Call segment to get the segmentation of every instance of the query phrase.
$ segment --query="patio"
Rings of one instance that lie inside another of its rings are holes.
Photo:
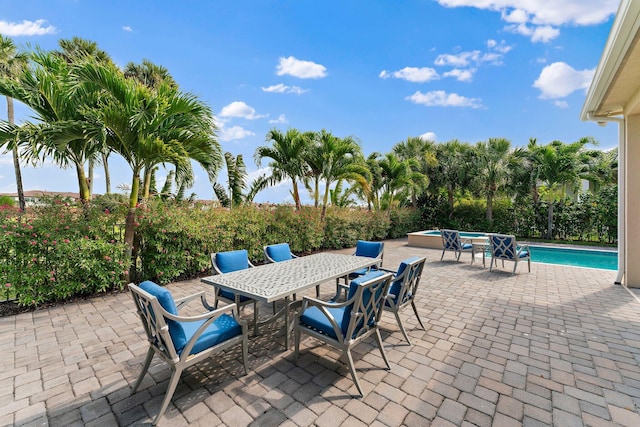
[[[241,376],[240,349],[192,367],[182,377],[172,402],[159,425],[294,426],[373,426],[553,425],[564,426],[640,425],[640,299],[624,287],[613,285],[616,272],[556,266],[533,263],[530,275],[522,265],[514,277],[508,264],[491,273],[476,262],[472,267],[467,253],[456,263],[450,253],[440,262],[441,250],[407,246],[407,238],[385,242],[384,268],[396,268],[400,260],[415,255],[428,257],[416,302],[427,331],[418,328],[410,309],[403,311],[403,319],[414,345],[407,345],[392,315],[383,314],[383,341],[393,369],[386,371],[378,351],[371,351],[373,340],[356,348],[356,365],[365,393],[364,399],[352,398],[356,390],[345,365],[336,360],[336,353],[310,338],[303,341],[301,358],[294,364],[293,351],[283,351],[278,324],[249,340],[249,375]],[[0,319],[0,407],[0,425],[135,425],[151,423],[162,401],[170,371],[157,357],[137,394],[130,396],[130,387],[140,371],[147,348],[141,324],[128,292]],[[197,279],[168,285],[176,298],[209,288]],[[325,299],[335,293],[335,282],[321,287]],[[251,318],[248,308],[242,317]]]

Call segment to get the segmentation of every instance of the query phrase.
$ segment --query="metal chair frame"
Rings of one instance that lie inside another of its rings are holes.
[[[491,272],[495,261],[496,268],[498,259],[502,261],[503,268],[505,260],[514,262],[514,267],[512,273],[514,275],[518,266],[518,262],[526,260],[528,264],[528,272],[531,273],[531,254],[528,244],[521,245],[517,244],[516,237],[513,235],[497,234],[490,234],[488,235],[492,259],[491,258],[490,270]],[[526,255],[522,255],[526,252]]]

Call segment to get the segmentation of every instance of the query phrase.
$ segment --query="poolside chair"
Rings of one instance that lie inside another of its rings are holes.
[[[346,276],[342,277],[344,284],[340,284],[340,278],[336,278],[336,295],[333,299],[337,299],[342,288],[345,292],[345,297],[348,290],[349,281],[358,277],[364,275],[373,270],[377,270],[382,265],[384,246],[384,242],[376,242],[360,240],[357,241],[356,250],[352,255],[379,259],[378,263],[368,268],[363,268],[355,271]]]
[[[129,284],[136,308],[142,322],[149,343],[149,347],[142,370],[132,388],[132,394],[136,392],[149,368],[154,355],[160,356],[171,367],[172,372],[162,404],[153,424],[157,424],[167,408],[170,402],[182,373],[186,368],[207,358],[213,354],[222,352],[237,344],[241,344],[244,370],[245,376],[247,372],[248,340],[246,322],[239,319],[235,303],[216,310],[207,303],[204,291],[175,301],[168,290],[150,281],[146,281],[138,285]],[[178,309],[186,303],[199,297],[207,312],[199,316],[189,317],[179,315]]]
[[[236,250],[234,251],[220,252],[211,254],[212,270],[212,274],[222,274],[249,268],[255,267],[249,260],[247,250]],[[254,334],[257,335],[258,321],[258,310],[257,301],[221,288],[215,286],[216,299],[214,307],[217,308],[220,300],[229,304],[234,303],[240,308],[250,304],[254,305]]]
[[[381,271],[374,271],[355,279],[350,283],[347,300],[340,303],[326,302],[305,296],[301,302],[301,307],[296,317],[295,328],[295,359],[299,356],[301,334],[305,333],[340,350],[345,358],[357,389],[361,397],[364,395],[359,381],[356,372],[351,352],[352,348],[373,334],[388,370],[390,368],[384,349],[378,326],[392,275]]]
[[[421,328],[424,330],[425,328],[420,318],[414,301],[417,291],[423,269],[426,261],[426,257],[418,257],[417,256],[403,260],[396,271],[381,268],[380,270],[388,272],[394,273],[389,290],[388,296],[383,308],[386,311],[392,312],[395,316],[402,333],[409,344],[412,344],[404,327],[399,315],[399,311],[410,304]]]
[[[518,245],[514,235],[494,234],[488,234],[492,257],[489,271],[491,271],[495,262],[496,267],[498,259],[502,260],[503,268],[505,260],[514,262],[514,267],[511,275],[515,274],[519,261],[527,260],[528,264],[528,271],[531,272],[531,262],[530,251],[528,245]]]
[[[441,262],[443,259],[446,251],[452,251],[457,254],[456,260],[459,261],[461,254],[468,251],[472,253],[472,260],[473,258],[473,246],[471,241],[467,239],[463,240],[461,239],[459,231],[457,230],[442,229],[441,231],[443,252],[442,250]]]
[[[298,258],[296,255],[291,252],[290,247],[288,243],[279,243],[281,244],[276,244],[264,246],[263,251],[264,249],[265,260],[269,263],[280,262]],[[320,285],[316,285],[316,297],[320,297]],[[293,297],[294,301],[296,297],[294,293]]]

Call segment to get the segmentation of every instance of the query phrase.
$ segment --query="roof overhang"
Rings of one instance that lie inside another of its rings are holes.
[[[639,41],[640,17],[640,0],[622,0],[617,13],[605,47],[584,103],[581,114],[581,119],[598,121],[598,118],[605,119],[610,117],[623,116],[640,113],[640,45]]]

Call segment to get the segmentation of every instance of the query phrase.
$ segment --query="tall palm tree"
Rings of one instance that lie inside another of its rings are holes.
[[[273,128],[266,134],[266,141],[272,142],[272,146],[259,146],[254,153],[254,158],[258,167],[264,158],[272,159],[269,164],[271,170],[271,174],[268,178],[270,184],[278,183],[290,178],[292,182],[292,195],[297,210],[301,210],[301,204],[298,184],[298,180],[302,179],[306,176],[308,167],[304,160],[304,153],[308,146],[309,142],[299,130],[295,129],[290,129],[285,133]]]
[[[475,177],[480,193],[486,197],[486,218],[489,223],[493,223],[493,201],[496,195],[504,188],[507,183],[509,178],[510,144],[508,140],[501,138],[491,138],[486,142],[479,142],[474,149],[477,173]]]
[[[410,165],[412,170],[412,181],[408,188],[410,194],[412,206],[417,209],[417,197],[429,187],[429,173],[431,169],[437,165],[437,159],[435,153],[435,145],[433,141],[427,140],[420,137],[410,137],[406,140],[396,144],[392,149],[399,159],[405,161],[410,161]]]
[[[27,54],[23,52],[18,51],[12,39],[4,36],[0,34],[0,75],[10,79],[15,79],[18,74],[25,68],[27,61]],[[26,206],[21,173],[19,153],[17,143],[14,139],[11,145],[18,197],[19,201],[19,207],[21,212],[25,211]],[[13,98],[6,96],[8,125],[13,126],[15,123]]]
[[[436,146],[436,153],[437,165],[431,179],[431,186],[435,187],[434,192],[441,188],[445,190],[447,195],[450,218],[453,214],[455,192],[469,187],[471,182],[471,174],[470,167],[472,163],[472,148],[469,144],[461,142],[457,140],[452,140]]]
[[[243,204],[252,202],[256,194],[263,189],[266,188],[267,182],[264,175],[257,178],[250,185],[246,194],[248,176],[242,154],[235,157],[230,152],[225,152],[224,155],[228,178],[227,183],[227,188],[216,182],[213,186],[214,192],[220,203],[224,207],[233,208]]]
[[[121,155],[132,169],[132,181],[125,230],[125,239],[130,255],[133,251],[136,212],[140,193],[141,175],[145,170],[151,170],[157,165],[167,163],[174,165],[177,177],[188,180],[192,175],[191,160],[198,162],[208,174],[213,184],[221,162],[221,149],[215,138],[213,118],[210,108],[194,95],[178,91],[163,83],[154,91],[134,80],[125,78],[122,72],[114,67],[97,63],[86,62],[77,66],[75,72],[79,79],[78,92],[100,92],[103,96],[98,116],[106,131],[106,141],[111,150]],[[135,273],[135,263],[131,264],[130,279]]]
[[[382,198],[387,204],[387,208],[390,215],[392,207],[396,201],[396,195],[403,189],[412,183],[411,167],[408,161],[401,161],[393,152],[389,152],[378,162],[382,172]]]
[[[318,136],[322,158],[322,178],[325,184],[325,188],[321,218],[325,217],[330,194],[331,185],[338,180],[344,180],[356,182],[365,190],[368,185],[369,172],[364,162],[362,156],[361,148],[353,138],[340,138],[336,137],[326,130],[322,130]]]
[[[53,53],[38,51],[31,53],[31,64],[19,73],[16,80],[0,78],[0,93],[18,100],[32,109],[36,123],[28,122],[22,126],[13,128],[14,136],[23,142],[25,158],[34,162],[50,157],[61,167],[74,167],[78,178],[80,200],[84,203],[90,201],[90,191],[84,167],[85,163],[99,154],[103,146],[104,133],[95,116],[95,109],[98,99],[94,94],[83,93],[75,90],[75,79],[71,74],[71,67],[62,56]]]

